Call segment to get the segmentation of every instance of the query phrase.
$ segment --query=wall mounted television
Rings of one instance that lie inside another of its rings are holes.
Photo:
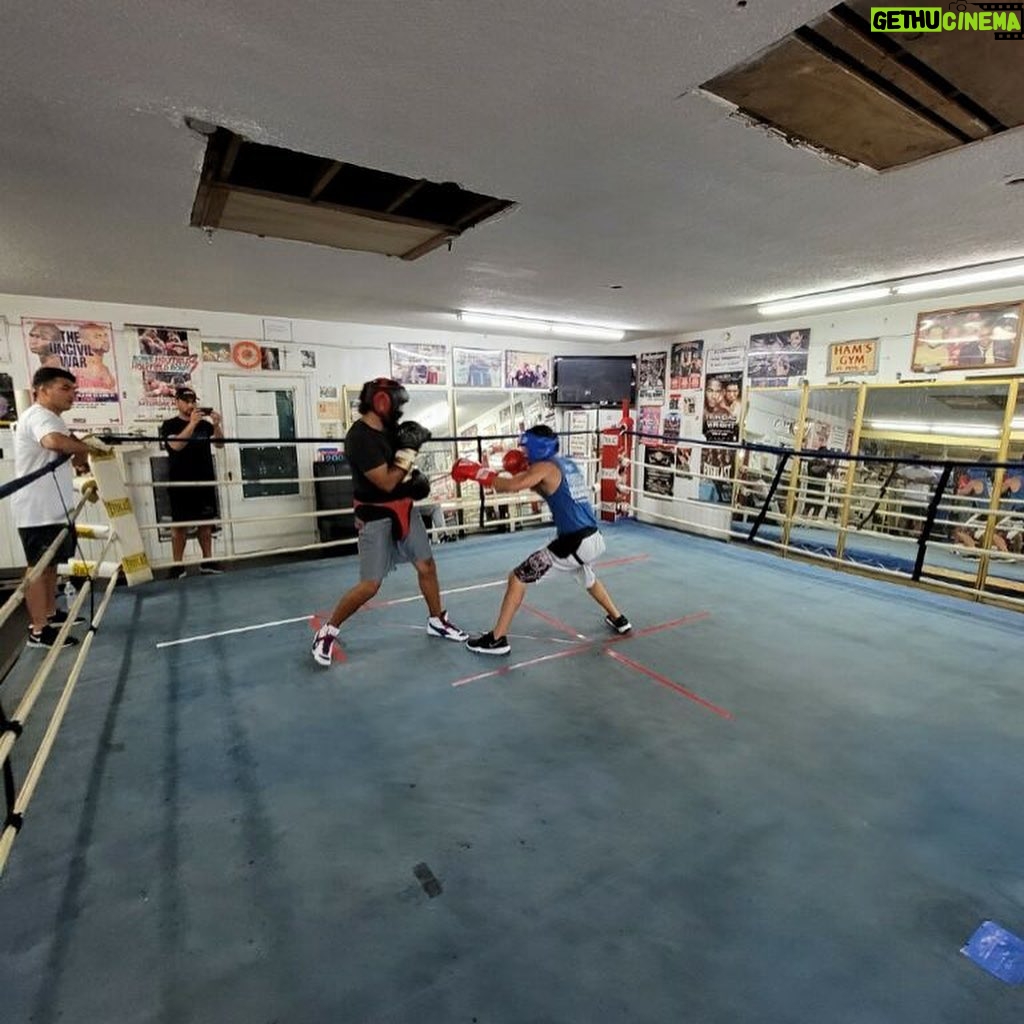
[[[558,356],[554,357],[553,376],[554,384],[553,401],[556,406],[582,406],[619,407],[625,399],[634,406],[636,395],[636,362],[634,356]]]

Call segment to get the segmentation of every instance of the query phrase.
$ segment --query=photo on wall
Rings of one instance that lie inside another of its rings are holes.
[[[953,309],[920,313],[917,319],[911,365],[913,372],[929,372],[988,367],[1011,367],[1017,364],[1024,304],[1018,302],[983,306],[969,309]]]
[[[665,398],[665,384],[667,364],[667,352],[647,352],[639,355],[638,364],[638,404],[663,405]]]
[[[400,345],[392,343],[389,347],[391,370],[391,377],[401,383],[411,385],[439,385],[446,386],[448,382],[448,351],[445,345],[417,344],[404,344]]]
[[[747,352],[747,377],[749,387],[786,387],[806,376],[807,372],[810,332],[809,327],[768,333],[751,335]]]
[[[505,351],[505,388],[533,389],[548,389],[551,385],[550,357],[546,353]]]
[[[503,351],[499,350],[461,348],[455,347],[453,351],[453,384],[457,387],[501,388],[503,383]]]

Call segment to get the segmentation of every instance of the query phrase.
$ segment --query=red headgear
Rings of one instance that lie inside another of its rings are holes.
[[[380,377],[366,382],[361,391],[359,401],[359,410],[362,415],[371,411],[375,413],[387,424],[397,423],[402,414],[402,407],[408,402],[408,393],[401,383],[393,379]]]

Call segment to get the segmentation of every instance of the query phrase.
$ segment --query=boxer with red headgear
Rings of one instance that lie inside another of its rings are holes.
[[[451,473],[457,482],[473,481],[502,493],[532,489],[545,499],[551,511],[557,535],[546,547],[534,552],[511,572],[496,624],[491,631],[468,641],[466,646],[475,653],[499,655],[509,654],[508,629],[524,598],[527,585],[541,581],[552,569],[576,574],[590,595],[606,612],[605,623],[619,634],[631,631],[631,623],[617,608],[604,586],[596,577],[592,564],[606,549],[589,498],[586,480],[576,463],[558,453],[558,436],[547,425],[536,425],[520,436],[520,451],[507,452],[503,459],[503,468],[511,476],[501,476],[496,471],[465,459],[457,460]]]
[[[380,377],[363,385],[359,402],[360,417],[345,435],[345,453],[352,470],[355,514],[359,533],[360,581],[341,597],[331,615],[317,633],[311,652],[316,663],[330,667],[340,625],[377,593],[385,576],[400,562],[411,562],[416,570],[421,591],[428,608],[427,635],[462,642],[468,635],[450,622],[441,602],[440,587],[427,533],[420,516],[413,514],[413,502],[430,496],[430,481],[414,466],[421,446],[431,439],[430,431],[415,422],[399,423],[409,395],[398,381]]]

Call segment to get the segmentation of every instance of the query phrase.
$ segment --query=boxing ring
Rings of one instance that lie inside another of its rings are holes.
[[[635,624],[631,636],[610,636],[583,589],[555,582],[532,588],[510,634],[510,657],[487,660],[428,636],[414,572],[401,567],[343,630],[344,659],[325,671],[308,657],[315,622],[357,577],[356,558],[241,558],[222,576],[163,579],[108,591],[54,749],[0,881],[0,997],[5,1020],[100,1022],[328,1021],[375,1022],[521,1021],[752,1022],[796,1020],[1016,1021],[1020,998],[958,953],[982,918],[1024,931],[1018,866],[1024,827],[1014,808],[1024,761],[1016,659],[1019,613],[833,570],[828,565],[628,519],[606,525],[607,551],[597,573]],[[549,535],[523,517],[488,518],[468,495],[458,540],[434,551],[450,617],[473,634],[490,627],[509,569]],[[34,650],[19,659],[0,689],[5,709],[29,686],[41,662]],[[33,715],[12,750],[20,779],[19,750],[44,728]],[[62,698],[43,690],[40,718]]]

